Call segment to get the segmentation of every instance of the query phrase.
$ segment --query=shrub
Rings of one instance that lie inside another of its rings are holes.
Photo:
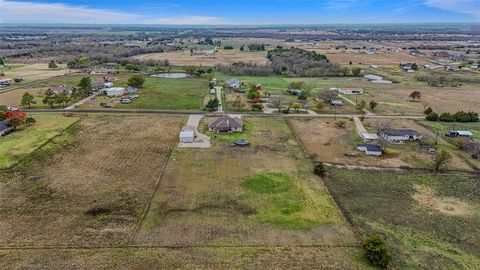
[[[346,124],[346,122],[344,121],[338,121],[334,123],[336,124],[334,125],[338,128],[342,128],[341,129],[345,128]]]
[[[369,261],[374,265],[382,267],[387,267],[391,260],[391,256],[390,256],[385,242],[381,236],[377,235],[372,235],[365,238],[362,243],[363,247],[366,251],[366,256]]]
[[[429,113],[426,117],[426,119],[427,121],[431,121],[435,122],[439,120],[439,117],[437,113],[433,112]]]
[[[454,118],[452,114],[448,113],[443,113],[439,116],[439,120],[443,122],[453,122],[454,120]]]
[[[326,172],[326,171],[325,167],[323,163],[320,163],[316,165],[314,169],[314,174],[318,176],[325,176]]]
[[[424,112],[425,115],[429,115],[429,114],[433,113],[433,109],[430,107],[428,107]]]

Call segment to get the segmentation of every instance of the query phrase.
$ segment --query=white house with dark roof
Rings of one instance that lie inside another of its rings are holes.
[[[417,141],[422,139],[422,137],[417,131],[409,129],[387,129],[380,132],[379,135],[385,139],[390,142],[397,143],[401,143],[409,141]]]
[[[378,145],[374,144],[358,144],[357,147],[358,151],[364,152],[366,155],[375,156],[382,156],[383,152],[382,148]]]

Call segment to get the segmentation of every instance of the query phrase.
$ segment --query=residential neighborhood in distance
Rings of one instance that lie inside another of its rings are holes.
[[[450,0],[372,1],[206,1],[126,1],[0,0],[0,269],[396,269],[480,269],[480,5],[475,1]]]

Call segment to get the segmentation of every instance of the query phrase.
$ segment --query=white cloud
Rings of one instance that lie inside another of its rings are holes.
[[[425,4],[428,6],[445,10],[449,11],[458,12],[462,13],[469,14],[480,17],[480,0],[426,0]]]
[[[160,17],[146,16],[137,14],[100,9],[93,8],[85,6],[78,6],[59,3],[44,3],[24,2],[0,0],[0,23],[59,23],[82,24],[91,24],[95,23],[100,24],[216,24],[225,23],[223,19],[219,17],[200,16],[188,15],[181,15],[177,17]]]

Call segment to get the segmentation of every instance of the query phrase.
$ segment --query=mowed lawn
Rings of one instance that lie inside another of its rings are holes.
[[[72,117],[65,117],[62,115],[47,115],[43,114],[41,115],[32,115],[37,121],[34,125],[27,127],[0,138],[0,168],[3,168],[11,166],[50,139],[58,135],[66,128],[73,123],[78,120],[78,118]]]
[[[200,110],[203,102],[203,98],[209,91],[209,83],[206,79],[192,78],[175,79],[157,78],[148,77],[138,99],[134,100],[131,104],[123,105],[119,105],[115,108],[126,109],[150,109],[173,110]]]
[[[477,269],[480,264],[480,198],[479,179],[467,174],[440,175],[416,172],[406,173],[375,172],[348,170],[330,170],[330,176],[325,179],[325,183],[347,216],[359,230],[362,234],[380,234],[386,238],[393,259],[391,269]]]

